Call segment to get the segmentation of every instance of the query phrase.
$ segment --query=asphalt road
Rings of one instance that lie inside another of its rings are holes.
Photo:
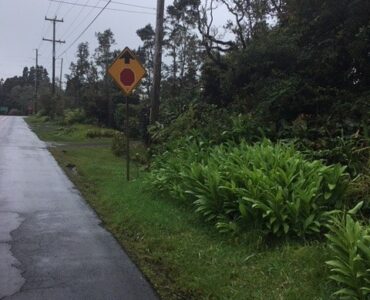
[[[138,299],[148,300],[157,298],[153,290],[113,237],[100,226],[100,221],[83,199],[80,194],[66,176],[48,151],[45,146],[29,128],[21,117],[10,117],[0,116],[0,299],[13,300],[25,299],[29,300],[90,299]]]

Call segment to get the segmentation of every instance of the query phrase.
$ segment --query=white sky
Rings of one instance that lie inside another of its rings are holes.
[[[4,78],[21,75],[24,66],[31,66],[35,64],[35,49],[39,47],[39,65],[43,65],[51,75],[52,42],[41,42],[42,37],[52,39],[52,22],[44,20],[45,16],[52,18],[56,15],[59,19],[63,18],[65,22],[56,24],[56,37],[61,40],[65,40],[67,44],[57,45],[57,56],[63,52],[87,26],[100,10],[95,8],[73,6],[65,3],[59,3],[48,0],[0,0],[0,78]],[[147,9],[116,4],[111,3],[108,7],[114,9],[127,10],[136,12],[129,12],[105,10],[80,39],[62,56],[64,59],[63,74],[69,73],[69,67],[74,58],[78,43],[88,41],[90,54],[92,54],[97,45],[95,32],[102,32],[109,27],[114,34],[116,42],[115,48],[122,49],[126,46],[133,48],[140,46],[140,41],[135,31],[149,23],[155,26],[155,14],[156,0],[117,0],[117,2],[140,6],[150,7],[153,9]],[[69,2],[101,7],[105,5],[108,0],[63,0]],[[226,24],[226,13],[220,13],[217,23]],[[59,77],[60,67],[60,60],[56,61],[56,76]],[[172,0],[166,0],[166,6],[172,3]]]

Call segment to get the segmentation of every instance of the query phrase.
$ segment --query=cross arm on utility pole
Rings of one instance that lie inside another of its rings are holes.
[[[43,38],[43,42],[44,41],[54,42],[54,40],[45,38]],[[55,40],[55,43],[65,43],[65,41],[59,40]]]
[[[55,57],[56,47],[56,43],[65,43],[65,41],[57,40],[56,39],[56,23],[59,22],[63,22],[63,19],[57,19],[56,15],[54,18],[47,18],[45,15],[45,20],[47,21],[51,21],[53,24],[53,37],[54,38],[50,39],[43,38],[44,41],[48,41],[53,43],[53,55],[52,62],[53,66],[52,75],[52,90],[53,96],[55,93]]]
[[[53,18],[47,18],[45,15],[45,20],[49,21],[58,22],[63,22],[63,19],[57,19],[57,17]]]

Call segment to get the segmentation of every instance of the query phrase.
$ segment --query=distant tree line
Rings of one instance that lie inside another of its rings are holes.
[[[16,114],[21,114],[25,115],[32,110],[32,102],[35,97],[35,88],[36,80],[35,82],[36,71],[36,67],[24,67],[22,74],[22,76],[16,76],[9,78],[5,79],[0,79],[0,106],[4,109],[1,113],[6,113],[12,111]],[[50,88],[50,81],[47,70],[40,65],[37,70],[38,86],[41,93],[47,92]]]
[[[175,0],[167,9],[165,24],[164,56],[159,131],[195,109],[194,118],[212,110],[227,111],[226,115],[252,115],[257,125],[275,138],[298,137],[309,140],[325,137],[363,133],[369,124],[370,80],[370,2],[366,0],[312,0],[308,1],[294,0]],[[123,125],[125,108],[122,95],[107,76],[106,70],[119,52],[112,30],[108,29],[103,32],[96,33],[98,47],[92,51],[86,42],[78,45],[75,61],[70,65],[70,72],[66,77],[66,87],[49,107],[40,94],[39,104],[48,114],[63,115],[64,109],[83,109],[88,121],[120,129]],[[149,24],[136,31],[142,43],[135,51],[147,69],[147,76],[131,98],[133,113],[130,122],[133,134],[143,138],[147,130],[153,72],[154,28]],[[1,82],[0,103],[25,111],[32,91],[35,70],[31,67],[23,72],[22,77],[13,77]],[[220,27],[215,27],[216,10],[221,7],[228,11],[230,18]],[[49,82],[46,70],[40,67],[40,85],[47,89]],[[209,122],[223,123],[223,118],[213,119]]]

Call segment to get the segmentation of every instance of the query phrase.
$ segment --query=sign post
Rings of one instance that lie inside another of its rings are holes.
[[[130,179],[130,148],[129,129],[129,98],[128,96],[124,97],[126,98],[126,130],[125,128],[126,134],[126,176],[128,182]]]
[[[116,84],[121,90],[124,93],[126,102],[126,122],[125,126],[126,136],[126,171],[127,181],[131,180],[130,179],[130,160],[129,127],[129,96],[132,92],[139,84],[146,73],[145,69],[130,49],[126,47],[118,56],[116,59],[108,69],[108,73],[112,78]]]

